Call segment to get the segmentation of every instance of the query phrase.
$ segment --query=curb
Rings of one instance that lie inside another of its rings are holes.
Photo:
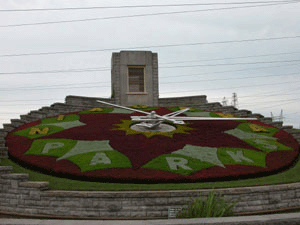
[[[300,224],[300,212],[295,213],[279,214],[256,216],[227,217],[219,218],[210,218],[188,219],[176,219],[154,220],[62,220],[48,220],[26,219],[7,219],[3,218],[0,220],[0,224],[3,225],[42,225],[58,224],[71,225],[83,224],[88,225],[100,224],[101,225],[165,225],[216,225],[220,224],[225,225],[273,225],[284,224],[295,225]]]

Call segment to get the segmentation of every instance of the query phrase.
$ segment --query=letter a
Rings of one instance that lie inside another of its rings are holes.
[[[166,157],[166,160],[168,164],[170,169],[173,170],[178,170],[178,168],[181,168],[185,170],[191,170],[193,169],[187,166],[188,162],[188,160],[184,158],[174,157]]]
[[[97,165],[98,164],[111,164],[111,161],[105,153],[101,152],[102,153],[96,153],[90,162],[90,165],[93,166]]]

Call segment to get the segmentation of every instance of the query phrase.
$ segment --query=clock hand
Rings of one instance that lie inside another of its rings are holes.
[[[96,100],[97,102],[109,105],[116,107],[121,108],[132,111],[142,113],[148,115],[152,114],[151,113],[135,109],[130,108],[123,106],[118,105],[106,102],[98,100]]]
[[[152,111],[151,113],[135,109],[129,108],[127,107],[114,104],[105,102],[104,101],[96,100],[97,102],[109,105],[116,107],[121,108],[132,111],[142,113],[148,115],[148,117],[147,118],[152,120],[156,122],[158,121],[157,118],[161,118],[162,119],[167,120],[176,124],[176,123],[180,124],[178,123],[182,124],[183,123],[179,123],[182,121],[177,121],[173,119],[169,119],[168,117],[157,115],[155,111]],[[137,120],[140,117],[136,117]]]
[[[142,126],[149,128],[150,129],[154,128],[158,126],[164,121],[169,121],[174,123],[175,124],[184,124],[184,120],[257,120],[257,118],[234,118],[204,117],[175,117],[178,115],[189,110],[189,108],[184,109],[160,116],[161,115],[157,115],[155,111],[150,112],[147,112],[135,109],[106,102],[99,100],[95,100],[100,103],[105,104],[124,109],[135,112],[139,112],[140,113],[148,115],[146,116],[131,116],[132,121],[142,122],[141,123],[137,125]]]
[[[143,126],[144,126],[151,129],[156,127],[160,125],[164,120],[162,119],[157,119],[158,121],[154,123],[144,123],[151,120],[148,120],[147,118],[148,117],[144,117],[146,118],[146,121],[145,120],[141,123],[136,125]],[[189,108],[185,108],[187,109],[184,109],[177,111],[164,115],[164,117],[173,118],[177,115],[178,115],[184,112],[189,110]],[[141,120],[141,117],[131,117],[133,121]],[[178,123],[182,121],[176,121]]]
[[[182,120],[257,120],[257,118],[237,118],[221,117],[175,117],[176,119],[184,121]]]

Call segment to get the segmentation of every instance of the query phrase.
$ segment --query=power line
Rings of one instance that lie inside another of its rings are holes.
[[[21,9],[8,9],[0,10],[0,12],[21,12],[42,11],[55,11],[76,10],[81,10],[102,9],[112,9],[133,8],[137,8],[162,7],[178,7],[201,6],[222,5],[236,5],[253,4],[272,3],[276,3],[295,2],[293,1],[257,1],[255,2],[234,2],[214,3],[199,3],[179,4],[167,4],[161,5],[163,4],[155,5],[134,5],[114,6],[100,6],[84,7],[80,7],[50,8],[41,8]]]
[[[268,101],[257,102],[250,104],[243,104],[243,106],[247,106],[258,105],[263,104],[265,105],[267,103],[271,103],[282,102],[293,101],[300,100],[300,98],[294,98],[290,99],[278,99],[280,100],[276,99],[278,100]]]
[[[25,99],[19,100],[21,99],[15,100],[6,100],[0,99],[0,103],[3,102],[29,102],[46,101],[56,101],[59,99],[55,98],[56,99],[50,98],[46,98],[48,99],[37,99],[29,100],[31,99],[23,100]],[[267,96],[268,93],[277,93],[277,94],[271,95],[268,96],[286,95],[291,95],[289,94],[279,94],[278,93],[282,92],[286,92],[288,91],[285,89],[281,89],[283,90],[270,92],[259,93],[258,96]],[[257,94],[255,95],[249,95],[243,96],[239,96],[239,98],[248,98],[253,96],[257,96]],[[216,97],[214,98],[208,98],[211,99],[220,99],[220,97]],[[299,88],[297,88],[296,91],[299,91]],[[288,90],[289,91],[290,91],[290,87]],[[293,93],[295,91],[294,89]]]
[[[295,95],[295,93],[278,93],[279,92],[288,92],[285,90],[281,90],[283,91],[278,91],[263,93],[262,95],[262,93],[254,95],[240,96],[238,97],[243,99],[245,98],[249,98],[254,99],[264,97],[262,96],[269,97],[279,96],[290,95]],[[292,92],[299,91],[299,88],[296,88],[298,89],[292,91]],[[269,93],[276,93],[278,94],[267,94]]]
[[[6,103],[13,102],[31,102],[48,101],[57,101],[57,99],[41,99],[27,100],[21,99],[23,100],[0,100],[0,104],[2,102]],[[261,93],[257,95],[253,95],[239,96],[239,98],[252,98],[256,96],[279,96],[288,95],[292,95],[291,93],[289,94],[288,93],[282,94],[267,94],[270,93],[275,93],[273,92],[264,92],[266,93]],[[276,93],[281,92],[287,91],[284,89],[280,91],[276,91]],[[214,98],[208,98],[211,99],[220,99],[220,97],[216,97]],[[297,91],[299,91],[298,87],[296,90]],[[62,86],[61,84],[60,86]]]
[[[234,70],[229,70],[221,71],[211,72],[208,74],[217,74],[231,72],[246,71],[251,70],[264,69],[268,68],[283,67],[288,66],[299,65],[299,63],[295,63],[291,64],[284,65],[272,66],[260,67],[250,68]],[[179,77],[194,76],[198,76],[207,75],[207,72],[203,73],[191,74],[182,75],[179,75],[165,76],[160,77],[160,79],[165,78],[170,78]]]
[[[51,87],[51,86],[35,88],[35,89],[28,87],[29,88],[19,89],[21,88],[17,89],[10,89],[12,88],[6,89],[1,89],[0,92],[9,92],[13,91],[11,92],[22,91],[42,91],[57,89],[76,89],[93,88],[108,88],[108,87],[110,88],[111,86],[100,86],[96,85],[98,86],[92,85],[94,86],[90,86],[82,87],[83,86],[75,87],[69,87],[65,86],[61,87],[54,87],[56,86]],[[96,82],[92,83],[93,84]]]
[[[232,87],[217,88],[217,90],[234,89],[243,88],[255,87],[266,86],[279,85],[291,83],[300,83],[300,81],[294,81],[292,82],[287,82],[273,83],[269,83],[254,85],[248,85]],[[176,94],[180,93],[197,92],[202,91],[200,92],[205,91],[207,91],[216,90],[216,88],[211,88],[213,89],[204,89],[192,90],[186,91],[166,92],[162,92],[160,93],[165,94],[167,93],[169,94],[174,93],[172,94],[176,93]]]
[[[300,101],[300,98],[296,99],[294,99],[288,100],[283,103],[278,104],[274,105],[270,104],[272,105],[265,104],[268,106],[263,107],[259,107],[259,109],[263,109],[272,107],[285,105]]]
[[[274,77],[288,76],[295,75],[299,75],[299,72],[294,72],[296,73],[282,74],[276,75],[272,75],[254,76],[241,77],[225,78],[210,79],[202,80],[195,80],[181,81],[165,82],[161,82],[162,84],[166,84],[183,83],[187,83],[204,82],[208,82],[217,81],[228,80],[251,79],[257,78]]]
[[[25,102],[23,101],[29,102],[44,101],[55,101],[58,99],[37,99],[35,100],[0,100],[0,102]]]
[[[289,39],[293,39],[300,38],[300,35],[297,35],[293,36],[284,36],[280,37],[264,38],[246,39],[238,40],[224,41],[204,42],[189,43],[175,44],[160,45],[146,46],[133,47],[121,48],[123,49],[132,50],[137,49],[158,48],[174,47],[187,46],[206,45],[221,44],[240,43],[247,42],[268,41],[278,40]],[[0,57],[9,57],[24,56],[45,55],[63,54],[80,53],[94,52],[113,51],[117,51],[121,49],[119,48],[110,48],[106,49],[94,49],[84,50],[64,51],[48,52],[32,53],[14,54],[10,54],[0,55]]]
[[[168,62],[165,63],[163,62],[159,64],[171,64],[186,63],[190,62],[209,61],[217,61],[222,60],[235,59],[252,58],[260,57],[271,56],[280,55],[295,54],[299,54],[300,52],[298,51],[296,52],[286,52],[278,53],[266,54],[250,55],[246,56],[232,57],[219,58],[211,59],[193,60],[185,61],[180,61]]]
[[[245,98],[249,98],[253,99],[260,98],[264,96],[271,97],[278,96],[291,95],[295,95],[295,93],[286,93],[287,92],[292,92],[299,91],[299,88],[296,89],[291,91],[290,88],[288,90],[284,89],[280,90],[281,91],[264,92],[260,92],[259,94],[249,95],[240,96],[238,97],[243,99]],[[208,99],[221,99],[221,97],[215,97],[211,98],[211,97]],[[271,93],[277,93],[275,94],[269,94]],[[281,93],[281,92],[285,92],[285,93]]]
[[[95,67],[93,68],[83,68],[66,70],[62,70],[34,71],[30,71],[24,72],[26,71],[12,72],[1,72],[0,75],[15,75],[30,74],[34,74],[53,73],[61,73],[80,72],[88,72],[107,71],[111,71],[110,67]],[[181,67],[192,67],[211,66],[223,66],[238,65],[257,64],[270,64],[274,63],[291,62],[300,62],[300,60],[283,60],[279,61],[273,61],[253,62],[234,63],[216,64],[207,64],[193,65],[179,66],[163,67],[159,67],[165,69]],[[191,75],[175,75],[180,77],[185,76],[193,76],[198,74],[193,74]],[[296,64],[287,64],[290,65],[297,65],[298,63]],[[174,76],[166,76],[169,77],[176,77]],[[267,67],[262,67],[265,68],[269,68]],[[208,73],[204,73],[204,75],[206,74]],[[165,78],[167,77],[163,77],[161,78]]]
[[[109,87],[110,88],[111,86],[98,86],[92,85],[94,86],[90,86],[82,87],[83,86],[75,87],[69,87],[65,86],[61,87],[52,86],[42,87],[37,87],[34,89],[31,87],[27,87],[14,89],[8,88],[10,89],[1,89],[0,92],[4,92],[11,91],[15,92],[16,91],[35,91],[39,90],[39,91],[43,90],[56,89],[74,89],[93,88],[101,88],[105,87],[105,88]],[[300,83],[300,81],[292,81],[290,82],[271,83],[255,85],[237,86],[239,87],[232,87],[218,88],[218,90],[240,88],[250,87],[254,87],[263,86],[288,84],[293,83],[293,84],[298,83]],[[191,92],[200,91],[215,90],[215,88],[213,89],[206,89],[190,91],[172,92],[161,92],[164,93],[172,93]],[[94,84],[95,84],[95,82],[91,83]],[[176,82],[179,83],[183,83],[181,82]]]
[[[22,90],[33,89],[38,89],[39,91],[39,88],[47,89],[55,87],[62,87],[62,88],[81,85],[101,84],[106,83],[111,83],[109,82],[88,82],[84,83],[80,82],[80,83],[65,84],[55,85],[39,86],[29,86],[15,87],[14,89],[18,90],[18,91]],[[13,90],[12,88],[2,88],[0,91],[8,91]],[[109,87],[107,86],[98,86],[101,87]]]
[[[89,21],[106,20],[116,19],[129,18],[141,17],[152,16],[166,15],[177,14],[182,14],[187,13],[202,12],[211,11],[230,10],[234,9],[251,8],[258,7],[271,6],[299,3],[298,1],[294,1],[292,2],[287,2],[272,4],[267,4],[244,6],[233,7],[217,8],[206,9],[196,10],[176,11],[170,12],[165,12],[153,13],[143,14],[127,15],[119,16],[103,17],[97,18],[77,19],[72,20],[54,21],[43,22],[29,23],[17,24],[1,25],[0,27],[5,28],[10,27],[31,26],[38,25],[42,25],[57,24],[64,23],[85,22]]]
[[[214,79],[198,80],[200,79],[194,80],[183,81],[163,82],[159,82],[162,84],[167,84],[182,83],[186,83],[205,82],[210,82],[226,80],[254,79],[255,78],[275,77],[288,76],[295,75],[299,75],[299,72],[293,72],[295,73],[283,74],[272,75],[254,76],[241,77],[221,78]],[[102,82],[97,82],[93,81],[95,82],[88,82],[84,83],[80,82],[81,83],[76,83],[65,85],[66,84],[58,85],[36,86],[29,86],[15,87],[14,89],[10,88],[4,89],[6,88],[2,88],[0,91],[11,91],[15,89],[19,90],[17,91],[24,90],[38,88],[44,88],[61,87],[66,87],[71,86],[97,84],[110,83],[109,81],[105,82],[101,81]],[[101,87],[109,87],[107,86],[98,86]]]
[[[0,75],[16,75],[21,74],[19,75],[26,74],[35,74],[52,73],[62,73],[79,72],[87,72],[104,71],[108,71],[111,69],[103,69],[106,68],[110,68],[108,67],[98,67],[96,68],[86,68],[78,69],[62,70],[44,71],[32,71],[24,72],[26,71],[12,72],[1,72]]]
[[[173,68],[177,68],[196,67],[215,66],[223,66],[240,65],[257,64],[266,64],[271,63],[288,62],[299,62],[300,60],[284,60],[280,61],[270,61],[254,62],[249,62],[233,63],[228,63],[212,64],[205,64],[189,65],[183,65],[167,67],[159,67],[165,69]]]

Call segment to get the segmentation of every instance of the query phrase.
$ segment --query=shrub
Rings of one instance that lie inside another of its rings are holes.
[[[182,209],[177,213],[176,217],[179,218],[197,218],[218,217],[230,216],[234,214],[233,213],[232,210],[236,203],[236,202],[231,203],[227,201],[221,197],[221,194],[217,194],[216,192],[210,192],[207,198],[208,199],[202,199],[204,198],[199,196],[199,197],[192,199],[189,200],[188,205],[187,207]]]

